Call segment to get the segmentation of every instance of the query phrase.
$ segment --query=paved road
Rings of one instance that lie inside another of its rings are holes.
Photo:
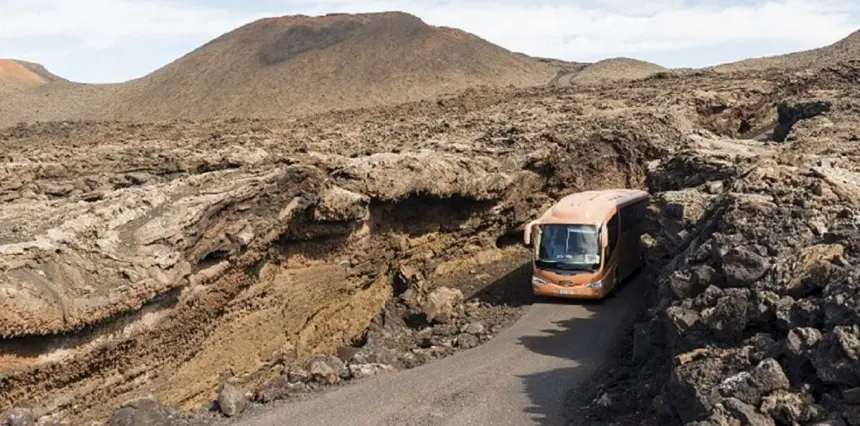
[[[242,425],[443,425],[524,425],[533,424],[552,425],[565,423],[564,400],[567,392],[581,383],[598,369],[613,347],[617,333],[642,293],[644,283],[637,277],[622,288],[616,297],[599,303],[551,302],[533,304],[518,322],[483,345],[413,369],[374,377],[307,400],[275,406],[261,414],[241,421]]]

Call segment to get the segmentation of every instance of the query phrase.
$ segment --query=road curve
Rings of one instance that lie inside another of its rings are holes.
[[[543,301],[532,305],[516,323],[483,345],[415,368],[373,377],[303,401],[287,402],[241,420],[235,424],[253,426],[292,424],[323,425],[460,425],[470,424],[517,425],[538,424],[545,425],[566,424],[564,402],[566,394],[594,373],[610,355],[620,328],[632,314],[645,286],[641,275],[620,288],[616,297],[597,303]],[[528,286],[528,274],[520,281]]]
[[[559,77],[556,83],[556,86],[561,87],[568,87],[572,85],[571,80],[577,73],[578,72],[572,72],[563,75]]]

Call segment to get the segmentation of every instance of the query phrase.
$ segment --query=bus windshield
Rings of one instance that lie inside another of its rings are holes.
[[[540,227],[540,241],[535,254],[537,267],[594,271],[600,266],[600,249],[598,227],[593,225],[569,224],[547,224]]]

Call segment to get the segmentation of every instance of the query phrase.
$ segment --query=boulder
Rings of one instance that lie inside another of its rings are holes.
[[[218,398],[218,404],[220,411],[228,417],[233,417],[241,413],[245,409],[247,400],[246,401],[245,393],[237,387],[228,383],[223,383]]]
[[[313,377],[306,369],[296,366],[290,366],[287,375],[289,382],[294,383],[306,383],[310,381]]]
[[[112,426],[137,426],[170,425],[175,420],[179,418],[180,412],[173,408],[166,406],[153,398],[149,397],[144,397],[125,402],[111,417],[109,423]]]
[[[695,270],[689,271],[681,269],[674,271],[663,279],[663,284],[676,299],[682,299],[696,297],[708,287],[707,280],[695,275],[696,272],[704,272]]]
[[[755,407],[747,404],[736,398],[728,398],[720,402],[721,406],[729,416],[740,421],[740,424],[747,426],[775,426],[773,419],[758,412]]]
[[[712,332],[717,339],[724,341],[734,341],[739,340],[747,324],[747,311],[749,304],[749,291],[745,289],[740,289],[735,288],[726,290],[713,307],[702,310],[701,315],[702,321]]]
[[[681,352],[691,349],[691,347],[701,334],[704,327],[700,314],[692,309],[681,306],[673,306],[666,309],[665,314],[667,318],[665,322],[667,340],[675,352]]]
[[[452,289],[445,287],[440,287],[428,294],[423,304],[422,309],[426,319],[429,322],[447,323],[451,321],[456,312],[456,307],[463,299],[463,293],[458,289]]]
[[[360,379],[376,375],[385,372],[395,371],[393,367],[385,364],[349,364],[349,369],[352,377],[356,379]]]
[[[860,386],[860,336],[860,327],[839,326],[834,328],[832,332],[826,334],[811,355],[811,360],[819,379],[826,383],[855,387]]]
[[[721,396],[735,398],[747,404],[759,406],[763,397],[777,390],[787,390],[790,385],[789,380],[779,363],[775,359],[770,358],[761,362],[750,370],[739,373],[724,380],[717,388]]]
[[[5,426],[36,426],[36,419],[32,409],[19,407],[10,411],[4,419],[0,417],[0,425]]]
[[[678,364],[673,369],[668,383],[664,390],[665,399],[671,403],[674,410],[678,415],[683,423],[687,423],[707,419],[719,397],[715,388],[719,382],[721,373],[725,366],[722,358],[700,351],[689,354],[684,354],[678,357]]]
[[[315,381],[325,384],[335,384],[340,382],[343,370],[345,370],[345,365],[339,358],[332,356],[316,356],[309,360],[307,366],[308,371]]]
[[[726,280],[726,285],[733,287],[747,287],[762,278],[768,271],[771,265],[769,260],[757,254],[745,247],[732,247],[721,257],[721,268]]]
[[[780,424],[794,425],[795,424],[808,424],[822,419],[825,413],[821,407],[815,404],[812,397],[805,395],[801,395],[784,391],[777,391],[769,395],[764,397],[760,408],[763,413],[771,417]]]
[[[457,340],[457,346],[462,349],[470,349],[475,347],[479,345],[479,339],[475,335],[467,333],[462,333],[457,336],[456,342]]]

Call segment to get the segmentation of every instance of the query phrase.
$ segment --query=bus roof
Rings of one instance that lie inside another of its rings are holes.
[[[574,193],[564,197],[546,211],[540,219],[540,223],[565,223],[598,224],[607,219],[607,215],[614,209],[630,202],[648,197],[648,192],[635,189],[607,189],[605,190],[596,190]]]

